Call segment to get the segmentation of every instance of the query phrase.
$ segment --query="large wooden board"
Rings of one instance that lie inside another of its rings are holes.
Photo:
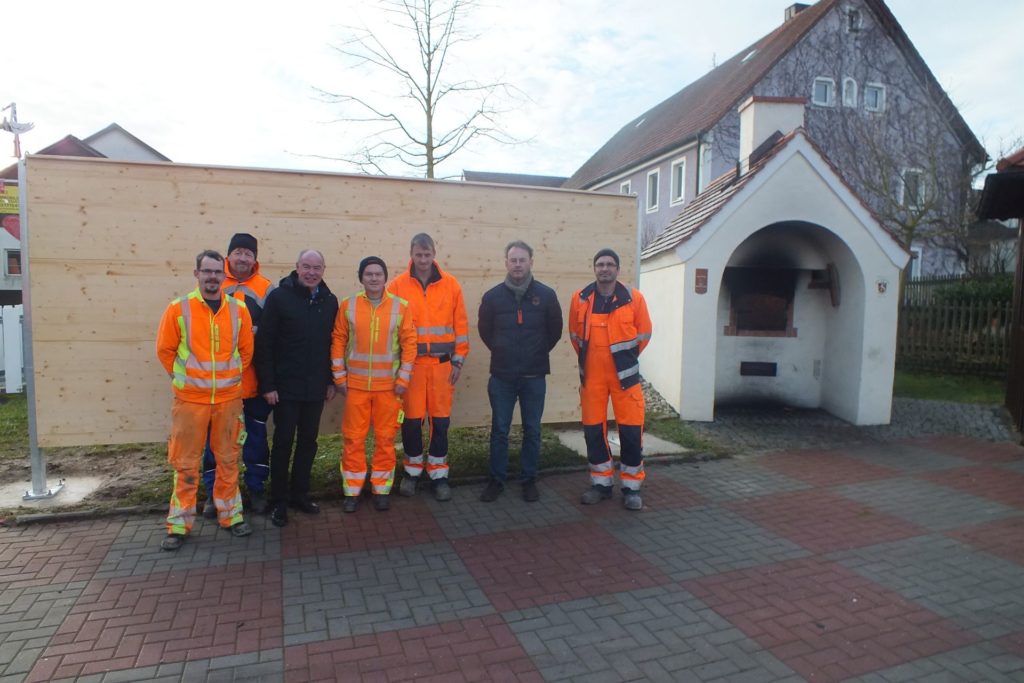
[[[356,273],[358,260],[371,254],[385,258],[393,275],[407,266],[410,236],[428,231],[438,244],[438,262],[461,281],[471,324],[471,351],[456,394],[453,425],[487,425],[490,418],[486,389],[489,354],[476,333],[477,310],[482,293],[504,278],[503,248],[511,239],[523,239],[535,248],[535,277],[555,288],[566,313],[571,292],[592,280],[591,257],[598,248],[609,245],[622,255],[622,280],[633,281],[636,256],[635,199],[616,195],[469,183],[36,156],[26,160],[28,281],[39,446],[45,447],[163,440],[168,435],[171,386],[154,355],[155,328],[169,300],[194,288],[194,256],[205,247],[224,251],[231,235],[242,230],[258,236],[261,270],[274,281],[288,274],[301,248],[317,248],[326,255],[325,281],[339,297],[359,290]],[[553,353],[544,421],[565,422],[579,420],[578,381],[575,359],[566,335]],[[324,423],[339,425],[340,400],[328,409]]]

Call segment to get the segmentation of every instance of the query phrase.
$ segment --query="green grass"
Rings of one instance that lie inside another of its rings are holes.
[[[27,403],[24,394],[3,395],[6,400],[0,404],[0,458],[26,457],[29,447],[28,430]]]
[[[979,404],[1002,405],[1005,397],[1005,380],[957,375],[936,374],[903,370],[896,370],[893,396],[907,398],[937,400]]]
[[[665,440],[681,445],[686,448],[701,452],[719,454],[719,448],[711,442],[698,436],[692,428],[676,417],[654,417],[648,414],[644,428],[646,432]]]

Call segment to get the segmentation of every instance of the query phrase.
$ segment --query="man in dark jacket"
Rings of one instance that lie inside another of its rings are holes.
[[[325,262],[322,254],[315,250],[304,250],[299,255],[295,269],[268,295],[257,334],[255,362],[260,391],[267,402],[274,407],[275,428],[271,453],[271,522],[279,527],[287,525],[287,509],[289,505],[309,514],[318,514],[319,506],[309,498],[311,467],[316,454],[320,420],[325,400],[331,400],[335,393],[331,367],[330,351],[333,328],[339,302],[323,280]],[[294,441],[294,462],[289,482],[289,462]]]
[[[531,272],[533,249],[523,241],[512,241],[505,249],[506,280],[484,294],[479,308],[478,329],[482,340],[491,352],[488,392],[492,413],[490,445],[490,479],[480,498],[484,502],[493,502],[504,489],[508,457],[508,437],[515,405],[518,400],[522,419],[523,439],[520,457],[522,496],[528,503],[540,499],[535,481],[540,453],[540,431],[546,391],[546,375],[550,374],[549,354],[562,336],[562,312],[554,290],[534,279]]]

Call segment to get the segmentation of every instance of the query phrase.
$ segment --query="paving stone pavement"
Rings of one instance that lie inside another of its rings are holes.
[[[894,430],[887,438],[806,437],[798,447],[781,445],[721,461],[649,465],[643,511],[626,512],[617,497],[594,506],[579,505],[585,473],[544,476],[539,503],[525,503],[514,485],[493,503],[478,502],[482,484],[456,486],[452,503],[436,503],[427,495],[394,499],[390,512],[377,512],[368,503],[349,516],[329,501],[315,517],[296,512],[283,530],[253,517],[254,535],[236,540],[202,519],[179,553],[158,550],[164,532],[160,516],[131,516],[0,528],[0,681],[446,681],[696,681],[713,683],[829,681],[1024,681],[1024,449],[1009,441]]]

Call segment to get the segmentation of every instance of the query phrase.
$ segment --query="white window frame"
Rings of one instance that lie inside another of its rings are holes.
[[[684,203],[686,199],[685,191],[686,179],[686,158],[682,157],[672,162],[670,169],[670,205],[676,205]],[[679,182],[677,186],[677,178]]]
[[[654,213],[658,211],[659,207],[660,179],[660,168],[655,168],[647,173],[646,194],[645,204],[646,208],[646,213]],[[652,176],[653,178],[654,187],[653,198],[652,196]]]
[[[881,112],[885,111],[886,105],[886,88],[883,84],[875,82],[866,82],[864,89],[864,107],[866,111],[873,112]],[[869,89],[877,89],[880,94],[879,101],[880,103],[878,107],[870,107],[868,104],[868,93]]]
[[[818,106],[831,107],[835,107],[836,87],[835,80],[828,77],[816,77],[812,84],[811,103]],[[829,90],[829,98],[825,101],[820,101],[815,98],[818,83],[828,84]]]
[[[24,266],[21,260],[20,252],[20,248],[18,249],[7,249],[3,250],[3,273],[5,277],[21,277],[24,270]],[[21,264],[22,273],[11,273],[9,270],[9,261],[11,253],[17,253],[19,256],[19,264]]]
[[[921,208],[921,202],[925,193],[928,189],[927,180],[923,169],[916,167],[907,167],[902,169],[899,184],[899,205],[906,208],[915,209]],[[914,204],[908,204],[906,194],[906,178],[912,174],[916,174],[919,178],[917,188],[918,195]]]
[[[863,28],[863,13],[859,8],[849,7],[845,7],[843,11],[843,20],[846,33],[859,33]]]
[[[620,194],[625,195],[632,194],[631,187],[631,180],[626,180],[620,184]]]
[[[850,77],[845,77],[842,82],[842,103],[843,107],[852,107],[854,108],[858,106],[858,89],[856,80]]]
[[[910,274],[910,278],[920,278],[921,274],[923,257],[923,248],[919,247],[911,247],[909,250],[912,255]]]

